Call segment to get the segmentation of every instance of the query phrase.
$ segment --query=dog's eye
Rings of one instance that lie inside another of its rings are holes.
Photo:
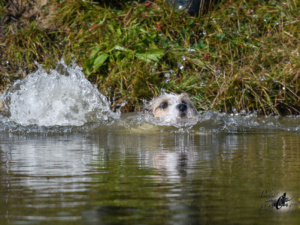
[[[163,109],[167,108],[168,106],[168,102],[162,102],[159,107]]]
[[[183,104],[187,104],[187,102],[183,100],[182,101]]]

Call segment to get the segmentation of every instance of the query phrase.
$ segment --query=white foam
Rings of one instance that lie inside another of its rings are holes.
[[[25,79],[16,81],[1,97],[5,104],[8,110],[8,120],[21,125],[56,126],[80,126],[86,123],[120,118],[120,112],[115,113],[110,110],[110,105],[105,96],[99,93],[98,89],[87,80],[82,72],[82,68],[73,63],[72,67],[68,67],[62,59],[57,65],[56,69],[51,70],[48,74],[40,65],[36,63],[38,67],[37,71],[28,75]]]

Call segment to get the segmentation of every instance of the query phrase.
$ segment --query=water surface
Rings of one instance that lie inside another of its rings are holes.
[[[230,132],[226,131],[202,133],[197,131],[204,129],[198,126],[184,131],[174,128],[161,127],[157,130],[139,131],[113,125],[102,125],[87,132],[72,132],[63,134],[39,133],[1,132],[0,137],[0,194],[0,224],[209,224],[261,224],[274,223],[297,224],[300,220],[300,193],[299,189],[300,179],[299,171],[300,165],[300,132],[280,131],[263,132],[259,130],[243,132]],[[292,201],[288,202],[289,206],[276,210],[267,200],[280,197],[285,192]]]

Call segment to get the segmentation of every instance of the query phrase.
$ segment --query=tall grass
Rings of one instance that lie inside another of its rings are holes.
[[[220,1],[208,12],[193,16],[181,11],[174,10],[166,0],[159,0],[140,3],[136,1],[125,1],[117,7],[102,2],[66,0],[57,5],[56,1],[51,1],[40,10],[52,17],[46,27],[38,20],[25,22],[14,34],[7,24],[5,36],[1,37],[1,56],[2,64],[0,69],[2,86],[6,86],[16,78],[22,77],[35,67],[32,61],[36,60],[47,68],[52,67],[62,56],[68,64],[74,59],[83,67],[87,78],[99,86],[99,91],[108,96],[114,107],[126,100],[128,103],[123,110],[128,111],[138,110],[142,107],[144,99],[148,100],[157,95],[163,90],[170,92],[188,92],[198,110],[219,110],[227,112],[241,112],[256,111],[262,114],[300,114],[299,43],[299,1]]]

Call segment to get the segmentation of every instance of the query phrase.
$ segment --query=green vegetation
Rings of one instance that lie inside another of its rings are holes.
[[[51,69],[62,56],[69,65],[74,58],[78,65],[82,66],[87,78],[99,87],[99,91],[109,98],[113,107],[126,100],[127,104],[123,111],[141,110],[143,99],[149,100],[160,93],[162,89],[168,92],[187,92],[199,110],[221,110],[226,112],[239,111],[246,112],[256,110],[263,115],[272,113],[280,115],[300,114],[300,79],[299,34],[300,30],[299,1],[257,1],[219,1],[212,10],[199,16],[193,16],[173,10],[166,0],[159,0],[140,3],[136,1],[125,1],[115,7],[102,1],[94,2],[86,0],[45,1],[35,5],[34,0],[24,1],[17,7],[12,6],[15,1],[10,0],[0,4],[1,27],[0,38],[0,85],[2,89],[15,80],[23,77],[35,69],[34,59],[46,69]]]

